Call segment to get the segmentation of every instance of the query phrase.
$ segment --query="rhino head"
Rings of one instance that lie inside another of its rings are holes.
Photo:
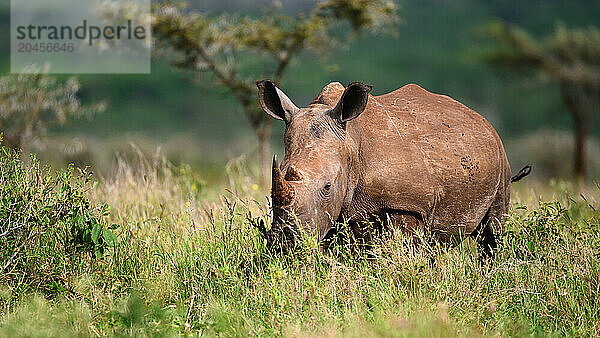
[[[307,108],[299,108],[278,88],[269,79],[257,82],[260,103],[265,112],[274,118],[285,121],[285,156],[280,166],[275,154],[272,166],[272,184],[273,222],[266,236],[269,246],[281,239],[284,247],[293,246],[300,231],[315,236],[321,241],[330,233],[341,216],[342,209],[350,203],[358,177],[356,165],[358,161],[358,147],[347,132],[347,122],[359,116],[365,109],[371,87],[360,83],[352,83],[346,88],[337,82],[328,86],[332,93],[328,95],[321,94]]]

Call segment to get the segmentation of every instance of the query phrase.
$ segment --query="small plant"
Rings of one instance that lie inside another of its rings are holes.
[[[21,291],[36,291],[51,295],[64,290],[69,278],[93,262],[93,258],[102,258],[107,248],[116,245],[117,239],[113,231],[118,226],[105,224],[102,219],[110,213],[107,204],[95,206],[85,197],[86,191],[95,187],[97,183],[92,181],[92,173],[87,170],[75,170],[73,166],[54,174],[48,167],[41,166],[37,158],[32,155],[29,165],[22,161],[18,152],[2,147],[0,154],[0,278],[4,284]]]

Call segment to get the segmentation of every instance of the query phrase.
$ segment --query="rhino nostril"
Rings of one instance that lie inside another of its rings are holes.
[[[287,181],[302,181],[303,179],[303,177],[301,173],[295,166],[291,165],[290,165],[287,170],[284,179]]]

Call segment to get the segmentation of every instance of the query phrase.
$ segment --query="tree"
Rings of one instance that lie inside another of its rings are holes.
[[[43,69],[37,74],[16,74],[0,77],[0,130],[3,134],[3,145],[13,149],[21,149],[33,141],[43,141],[47,136],[47,132],[50,127],[63,124],[68,121],[83,116],[87,116],[105,109],[105,105],[101,103],[90,105],[82,105],[77,96],[80,86],[76,78],[70,78],[64,82],[50,76]]]
[[[386,0],[327,0],[319,2],[307,13],[302,13],[295,16],[285,15],[272,11],[264,13],[261,17],[224,14],[216,16],[210,16],[200,12],[186,11],[185,3],[174,4],[170,3],[159,5],[154,8],[153,31],[159,47],[168,47],[182,57],[173,64],[178,67],[200,73],[209,73],[216,82],[227,89],[234,96],[258,139],[261,162],[263,182],[267,185],[270,165],[270,140],[273,121],[264,114],[258,103],[255,81],[265,78],[271,78],[278,86],[284,78],[286,69],[292,60],[304,51],[322,53],[337,41],[333,30],[343,22],[349,23],[353,35],[365,30],[392,31],[394,23],[398,20],[397,7],[394,3]],[[248,65],[248,59],[268,65],[265,72],[255,71],[249,73],[244,67]]]
[[[488,59],[493,63],[508,66],[521,74],[526,74],[521,70],[532,70],[555,82],[559,85],[564,102],[573,120],[575,137],[574,160],[574,174],[580,180],[584,180],[586,176],[586,156],[585,146],[595,117],[600,111],[600,31],[595,27],[569,29],[559,24],[552,35],[537,40],[523,30],[517,27],[511,27],[501,23],[497,23],[490,26],[488,31],[490,35],[501,46]]]

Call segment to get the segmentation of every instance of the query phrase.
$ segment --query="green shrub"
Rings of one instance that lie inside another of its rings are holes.
[[[18,153],[2,146],[0,155],[0,279],[18,295],[27,291],[39,292],[50,296],[60,292],[68,291],[68,281],[94,263],[95,259],[103,256],[106,249],[116,243],[116,236],[112,231],[116,226],[107,226],[101,219],[109,213],[108,205],[93,205],[85,196],[86,191],[95,187],[96,183],[92,181],[92,174],[87,170],[75,169],[71,166],[59,172],[53,173],[50,168],[41,166],[36,157],[32,155],[29,164],[23,161]]]

